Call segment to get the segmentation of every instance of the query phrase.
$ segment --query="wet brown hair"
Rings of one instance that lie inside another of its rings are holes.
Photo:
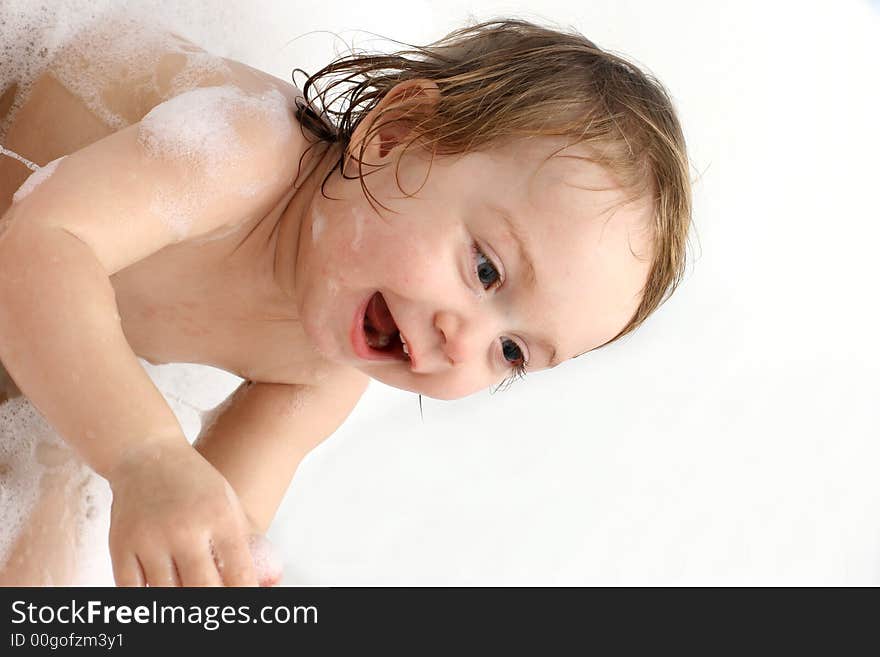
[[[438,85],[441,97],[415,125],[408,146],[417,141],[436,155],[466,154],[514,139],[538,136],[567,137],[570,145],[585,143],[592,157],[585,158],[604,166],[628,195],[624,202],[650,196],[653,208],[651,226],[653,259],[639,306],[625,327],[602,347],[632,332],[676,290],[685,270],[687,238],[691,222],[692,200],[685,140],[669,94],[660,82],[622,57],[602,49],[573,29],[563,32],[519,19],[490,20],[457,30],[424,47],[403,44],[415,49],[389,55],[355,54],[339,58],[308,78],[302,90],[306,100],[297,99],[297,119],[322,142],[341,146],[340,159],[321,184],[321,190],[337,167],[345,175],[345,159],[354,131],[367,113],[399,82],[426,77]],[[309,89],[324,77],[340,73],[347,74],[319,93],[325,112],[317,113],[309,100]],[[337,97],[349,96],[341,111],[330,110],[323,97],[342,82],[363,78]],[[383,125],[376,119],[361,144],[361,158],[371,135]],[[372,196],[365,184],[360,159],[358,175],[367,198]],[[328,115],[339,117],[334,124]]]

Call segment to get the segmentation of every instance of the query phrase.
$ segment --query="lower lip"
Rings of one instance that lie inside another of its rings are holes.
[[[376,361],[389,360],[398,361],[399,359],[393,354],[372,349],[366,342],[364,327],[364,315],[370,301],[375,293],[371,293],[359,307],[356,312],[350,334],[351,341],[355,355],[366,360]]]

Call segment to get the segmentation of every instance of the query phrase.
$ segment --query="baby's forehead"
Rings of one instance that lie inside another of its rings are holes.
[[[556,199],[561,195],[570,196],[567,190],[591,192],[602,192],[605,198],[623,196],[624,190],[608,166],[600,164],[597,151],[582,142],[574,143],[563,139],[544,137],[530,137],[510,141],[500,145],[494,153],[500,164],[527,185],[530,200],[539,200],[543,195]]]
[[[488,202],[508,210],[526,240],[534,243],[536,249],[544,245],[548,237],[554,244],[558,235],[567,235],[581,247],[601,241],[603,247],[614,241],[608,231],[621,233],[637,253],[646,253],[652,249],[652,227],[653,203],[649,188],[633,198],[633,191],[624,188],[610,169],[599,162],[599,155],[593,147],[582,142],[573,143],[568,139],[542,136],[513,139],[495,145],[488,154],[491,159],[491,178],[478,174],[487,161],[477,161],[471,169],[476,178],[475,199],[480,203]]]
[[[633,199],[631,191],[622,187],[614,175],[606,166],[585,157],[583,151],[579,153],[569,149],[558,154],[544,155],[529,161],[519,196],[513,194],[511,200],[515,200],[524,211],[532,210],[530,214],[551,220],[564,217],[578,220],[578,224],[613,223],[626,226],[626,230],[643,233],[650,227],[653,210],[650,196],[645,194]]]
[[[504,204],[511,209],[510,218],[534,261],[536,283],[530,303],[540,309],[531,320],[551,326],[565,348],[560,355],[570,355],[599,345],[619,331],[635,310],[640,292],[647,276],[653,244],[650,218],[653,212],[650,198],[645,196],[629,202],[629,193],[623,189],[605,167],[584,157],[589,151],[573,148],[558,151],[546,145],[534,146],[523,144],[518,152],[522,185],[510,193]]]

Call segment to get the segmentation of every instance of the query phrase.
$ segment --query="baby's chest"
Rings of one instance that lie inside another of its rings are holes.
[[[113,275],[112,282],[123,331],[134,352],[152,363],[190,362],[214,366],[250,380],[277,383],[316,383],[330,366],[313,348],[293,305],[277,296],[260,275],[259,252],[249,251],[247,243],[230,259],[227,245],[220,241],[197,245],[180,244],[156,253]],[[254,234],[271,228],[269,224],[254,226]]]

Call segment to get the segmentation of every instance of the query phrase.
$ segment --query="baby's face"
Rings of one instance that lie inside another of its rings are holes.
[[[544,158],[564,144],[548,137],[516,141],[487,153],[435,158],[428,175],[429,158],[412,147],[400,164],[400,183],[406,193],[414,193],[429,174],[423,188],[411,199],[398,190],[393,164],[366,176],[365,181],[374,196],[398,215],[379,208],[380,218],[362,193],[359,180],[343,180],[337,171],[324,188],[331,201],[317,193],[302,225],[296,269],[296,297],[306,330],[318,351],[333,361],[348,364],[389,385],[440,399],[460,398],[503,381],[525,362],[526,372],[544,369],[611,340],[626,324],[638,306],[650,263],[649,206],[646,201],[612,210],[623,195],[600,166],[562,155],[584,155],[576,145],[539,166]],[[378,291],[409,348],[410,360],[397,348],[394,353],[365,352],[364,314],[369,301]],[[352,163],[346,173],[353,176],[357,167]]]

